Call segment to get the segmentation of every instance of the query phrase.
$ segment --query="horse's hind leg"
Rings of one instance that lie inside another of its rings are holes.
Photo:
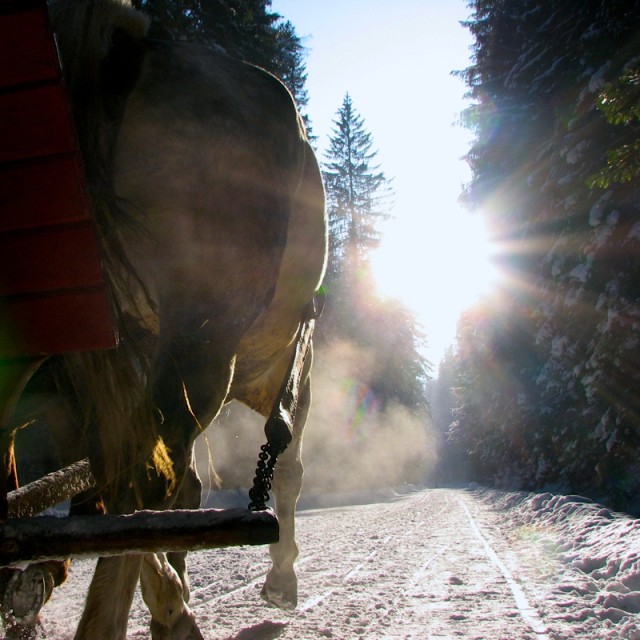
[[[191,460],[186,475],[179,492],[174,508],[177,509],[198,509],[200,506],[202,490],[202,483],[197,471],[194,448],[192,449],[191,456]],[[167,559],[179,575],[183,588],[183,596],[186,603],[188,603],[190,598],[190,585],[186,562],[187,552],[171,552],[167,554]]]
[[[152,614],[151,632],[154,640],[202,640],[193,615],[186,605],[185,596],[188,592],[185,560],[175,553],[176,566],[182,561],[183,571],[179,573],[171,565],[164,554],[148,554],[144,555],[129,555],[99,559],[86,601],[84,612],[74,640],[125,640],[128,616],[135,587],[139,576],[144,598]],[[200,482],[192,462],[188,467],[177,498],[179,506],[189,508],[198,507],[200,497]]]
[[[300,386],[298,405],[293,428],[293,439],[283,454],[279,457],[275,468],[274,479],[272,484],[280,530],[279,542],[270,546],[270,553],[272,561],[272,567],[267,576],[261,595],[265,600],[274,605],[287,610],[295,609],[297,602],[297,579],[294,569],[294,563],[298,555],[298,548],[295,537],[295,509],[302,488],[303,468],[301,458],[302,438],[311,400],[310,379],[308,373],[311,357],[308,357],[305,375]]]
[[[205,640],[198,628],[193,614],[186,603],[182,580],[163,552],[158,554],[145,554],[141,570],[140,579],[142,594],[152,616],[151,627],[152,640]]]
[[[129,555],[99,559],[86,601],[84,612],[74,640],[125,640],[128,617],[134,590],[139,576],[144,599],[152,615],[151,630],[153,640],[204,640],[186,603],[188,596],[188,581],[186,574],[185,554],[169,554],[177,569],[169,562],[165,554],[151,554]],[[177,498],[177,506],[192,508],[199,506],[200,494],[200,482],[193,463],[189,467]]]

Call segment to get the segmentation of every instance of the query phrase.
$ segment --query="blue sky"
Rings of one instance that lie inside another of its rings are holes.
[[[382,248],[372,260],[382,293],[397,296],[415,311],[431,343],[426,355],[437,366],[446,346],[454,341],[456,320],[461,310],[474,300],[491,275],[487,262],[488,247],[479,217],[461,210],[456,201],[463,185],[469,178],[469,171],[462,159],[470,145],[471,133],[454,124],[464,106],[465,83],[450,72],[469,67],[471,36],[459,23],[469,17],[465,3],[457,0],[342,0],[273,0],[272,9],[291,21],[309,50],[307,61],[309,102],[307,111],[311,119],[321,161],[333,120],[347,91],[372,137],[381,169],[394,181],[395,201],[392,220],[385,224]]]

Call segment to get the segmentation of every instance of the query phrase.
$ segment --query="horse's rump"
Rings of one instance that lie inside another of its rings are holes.
[[[189,44],[146,40],[147,19],[124,3],[96,0],[81,3],[56,0],[51,5],[85,162],[121,342],[114,352],[79,354],[66,358],[66,371],[95,448],[93,463],[102,484],[118,496],[136,477],[132,471],[151,458],[170,488],[184,470],[171,468],[171,448],[183,449],[180,437],[171,430],[173,422],[195,435],[214,417],[227,394],[235,367],[245,380],[262,374],[284,353],[293,338],[304,307],[321,280],[326,246],[321,178],[290,95],[280,82],[265,72],[207,48]]]

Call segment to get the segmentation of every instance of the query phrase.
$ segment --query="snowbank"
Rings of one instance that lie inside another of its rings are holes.
[[[561,580],[555,588],[556,594],[564,596],[566,607],[572,611],[556,618],[567,623],[585,622],[596,618],[605,628],[603,639],[623,638],[627,640],[640,640],[640,525],[640,521],[610,510],[581,496],[564,496],[549,494],[504,493],[474,487],[474,494],[504,514],[514,524],[530,528],[545,538],[546,546],[565,567]],[[575,604],[579,599],[585,605],[576,613]]]

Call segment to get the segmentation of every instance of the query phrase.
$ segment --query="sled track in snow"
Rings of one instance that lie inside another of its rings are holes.
[[[467,516],[472,531],[477,538],[482,544],[487,556],[494,565],[499,569],[506,581],[512,593],[519,612],[523,620],[529,625],[536,636],[537,640],[549,640],[547,633],[547,628],[541,619],[536,609],[531,606],[524,592],[509,570],[482,534],[468,507],[460,497],[457,498]]]

